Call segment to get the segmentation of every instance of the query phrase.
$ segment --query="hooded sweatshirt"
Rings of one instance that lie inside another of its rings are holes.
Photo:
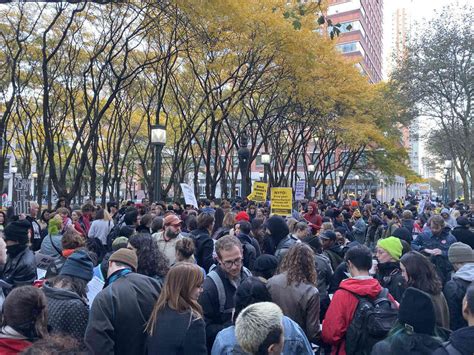
[[[354,293],[360,296],[367,297],[374,299],[378,296],[382,289],[379,283],[376,279],[369,277],[358,277],[344,280],[340,283],[339,289],[335,293],[326,314],[322,328],[322,338],[325,343],[332,345],[331,355],[345,355],[345,337],[349,326],[351,322],[358,304],[358,300]],[[398,309],[398,304],[389,293],[388,298]]]
[[[453,275],[452,280],[448,281],[444,287],[443,292],[447,302],[449,311],[450,327],[453,331],[463,327],[467,326],[467,323],[464,319],[462,313],[462,302],[468,286],[474,281],[474,263],[469,263],[464,265]]]
[[[473,354],[474,344],[474,326],[469,327],[465,327],[455,331],[450,335],[449,342],[461,355],[469,355]],[[432,355],[450,355],[451,353],[447,351],[444,347],[439,347]]]
[[[311,214],[307,212],[304,216],[304,219],[311,223],[311,227],[314,234],[315,233],[321,228],[322,222],[322,218],[318,213],[318,209],[317,205],[313,202],[308,203],[312,208],[313,210]]]

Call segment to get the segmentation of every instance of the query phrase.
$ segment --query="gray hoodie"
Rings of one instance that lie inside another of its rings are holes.
[[[474,263],[469,263],[464,265],[453,275],[454,280],[455,278],[467,281],[472,282],[474,281]]]

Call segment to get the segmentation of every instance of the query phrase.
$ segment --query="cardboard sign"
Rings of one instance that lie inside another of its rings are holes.
[[[248,197],[249,200],[259,202],[265,202],[267,196],[268,184],[263,182],[258,182],[254,181],[253,186],[252,192]]]
[[[197,208],[198,208],[198,204],[195,196],[193,188],[189,185],[184,183],[181,183],[180,185],[182,189],[185,201],[185,202],[187,205],[191,205]]]
[[[295,200],[298,201],[303,200],[305,197],[305,189],[306,183],[305,179],[301,179],[296,182],[295,191]]]
[[[274,215],[287,216],[291,216],[292,210],[292,188],[290,187],[271,188],[271,214]]]

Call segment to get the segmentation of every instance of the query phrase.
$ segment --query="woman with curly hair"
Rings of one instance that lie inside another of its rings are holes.
[[[267,286],[274,302],[279,305],[285,315],[299,324],[304,331],[310,342],[316,342],[320,326],[319,316],[320,310],[320,297],[317,287],[317,275],[315,267],[315,257],[311,248],[306,243],[295,243],[289,250],[283,259],[278,270],[279,273],[268,280]]]
[[[133,250],[137,253],[138,262],[137,273],[142,274],[157,279],[162,285],[169,269],[168,264],[168,260],[164,254],[159,250],[157,245],[151,235],[141,234],[136,234],[129,238],[128,248]]]

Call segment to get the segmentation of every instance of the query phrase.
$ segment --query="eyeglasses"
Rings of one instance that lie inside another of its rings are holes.
[[[238,258],[238,259],[226,261],[222,261],[222,264],[227,268],[232,268],[233,265],[237,266],[237,267],[242,265],[242,258]]]

